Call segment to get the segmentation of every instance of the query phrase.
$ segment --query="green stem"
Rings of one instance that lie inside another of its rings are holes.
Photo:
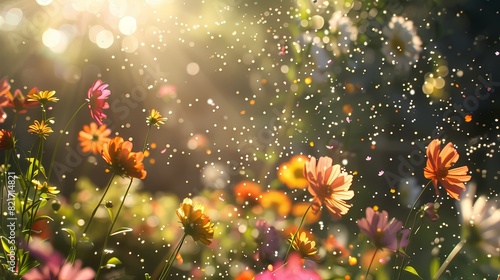
[[[113,174],[110,179],[100,200],[94,209],[89,220],[83,233],[84,237],[95,215],[103,200],[108,191],[113,180],[115,176],[114,174]]]
[[[143,152],[145,152],[148,146],[148,140],[151,128],[151,126],[148,126],[147,132],[146,134],[145,141],[143,147]]]
[[[167,278],[169,272],[175,258],[179,252],[182,246],[187,235],[185,232],[174,250],[171,254],[169,258],[167,263],[161,272],[159,277],[158,280],[163,280]]]
[[[67,129],[76,116],[87,103],[88,102],[84,102],[77,110],[70,119],[65,126],[62,132],[62,133],[59,134],[58,138],[54,147],[55,147],[53,152],[52,155],[47,176],[47,181],[49,181],[52,171],[53,166],[57,152],[60,140],[61,140],[62,136],[67,130]]]
[[[293,236],[284,259],[284,263],[286,263],[287,259],[292,247],[294,241],[303,223],[308,212],[312,206],[312,203],[311,203],[306,210],[296,231]]]
[[[102,269],[106,253],[105,252],[108,245],[109,238],[112,233],[112,231],[120,213],[123,206],[125,200],[132,185],[133,179],[134,178],[130,178],[130,182],[127,188],[119,207],[113,219],[113,221],[105,238],[102,251],[101,258],[98,269],[96,273],[95,279],[99,279],[99,275]]]
[[[454,258],[461,250],[466,243],[466,239],[462,240],[456,245],[452,251],[448,256],[437,272],[432,279],[435,280],[437,280],[446,269],[449,264]]]
[[[376,250],[374,252],[368,267],[365,275],[365,279],[368,279],[368,276],[372,265],[377,253],[379,249],[377,247]]]

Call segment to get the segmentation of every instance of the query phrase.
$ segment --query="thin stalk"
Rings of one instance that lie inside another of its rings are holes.
[[[161,272],[159,277],[158,280],[163,280],[167,278],[169,272],[175,258],[179,252],[182,246],[187,235],[185,232],[174,250],[171,254],[167,262],[167,263]]]
[[[145,152],[147,148],[148,144],[148,140],[151,128],[152,127],[148,125],[148,127],[144,143],[143,148],[143,152]]]
[[[435,280],[439,279],[439,278],[446,269],[449,264],[454,258],[461,250],[466,243],[466,239],[462,240],[456,245],[452,251],[448,256],[437,272],[432,279]]]
[[[284,259],[284,263],[286,263],[287,259],[293,244],[293,242],[295,239],[303,223],[308,212],[312,206],[312,203],[311,203],[306,210],[302,218],[298,228],[297,229],[293,236],[291,241]]]
[[[105,258],[105,254],[106,248],[108,244],[109,238],[112,233],[112,231],[120,213],[132,184],[134,178],[130,178],[130,182],[127,188],[123,198],[117,211],[113,219],[113,221],[111,225],[107,234],[106,235],[101,256],[101,258],[98,269],[96,273],[95,279],[99,279],[99,275],[102,269],[103,263]]]
[[[365,279],[369,279],[366,277],[368,277],[370,270],[374,260],[379,249],[377,247],[376,250],[374,252],[368,267],[365,275]]]
[[[94,209],[83,233],[84,237],[96,213],[104,198],[107,193],[112,182],[115,176],[114,174],[113,174],[110,179],[100,200]]]
[[[62,132],[63,133],[60,133],[55,145],[54,151],[53,151],[51,159],[47,176],[47,181],[49,181],[52,173],[52,170],[55,159],[57,152],[60,140],[61,140],[62,136],[67,130],[70,124],[74,119],[79,112],[87,103],[88,102],[84,102],[77,110],[70,119],[65,126]]]

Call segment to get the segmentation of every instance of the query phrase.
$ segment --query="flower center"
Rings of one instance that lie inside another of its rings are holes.
[[[446,177],[448,173],[448,169],[444,167],[439,167],[436,173],[436,177],[439,179],[443,179],[446,178]]]
[[[390,41],[389,43],[391,48],[394,52],[399,54],[404,53],[405,49],[405,44],[403,40],[398,36],[394,36]]]

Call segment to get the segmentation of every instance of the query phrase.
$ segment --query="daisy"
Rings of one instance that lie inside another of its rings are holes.
[[[341,52],[345,53],[349,52],[349,48],[351,43],[357,40],[358,34],[358,30],[353,24],[350,18],[346,16],[340,11],[337,11],[332,14],[332,16],[328,22],[329,24],[329,28],[332,33],[337,35],[337,46],[340,48]]]
[[[297,234],[290,234],[290,237],[288,241],[291,242],[292,246],[293,249],[298,252],[302,259],[303,258],[309,258],[316,261],[319,259],[318,250],[316,247],[316,242],[310,239],[309,238],[306,234],[306,233],[302,231]]]
[[[87,100],[89,109],[90,109],[90,113],[92,117],[99,125],[103,124],[102,120],[108,116],[102,111],[109,108],[109,103],[106,101],[111,92],[109,89],[105,89],[110,85],[104,84],[101,80],[97,80],[88,90],[88,96]]]
[[[301,155],[294,156],[288,161],[280,165],[278,171],[278,179],[288,187],[291,188],[298,188],[302,189],[307,187],[308,182],[304,176],[304,163],[308,160],[306,156]]]
[[[83,152],[91,152],[94,154],[99,154],[102,150],[104,143],[109,142],[110,138],[107,137],[111,134],[111,130],[107,128],[105,124],[99,126],[93,122],[88,125],[84,125],[82,130],[79,133],[78,139],[79,139],[81,147]]]
[[[53,132],[53,130],[46,124],[44,120],[43,119],[40,123],[38,120],[35,120],[33,124],[28,127],[28,132],[35,134],[36,134],[41,137],[46,138],[49,134]]]
[[[201,241],[204,245],[210,245],[211,243],[210,239],[213,239],[214,232],[213,228],[214,224],[210,222],[210,218],[204,213],[204,208],[201,204],[193,205],[193,201],[189,198],[185,198],[178,209],[177,209],[176,213],[183,227],[186,234],[192,236],[193,240],[197,241]]]
[[[152,126],[154,125],[158,127],[163,124],[165,123],[166,118],[162,117],[162,116],[157,110],[153,109],[150,111],[150,115],[146,118],[146,122],[148,126]]]
[[[382,51],[390,63],[403,70],[407,71],[411,65],[417,61],[422,48],[421,49],[422,42],[420,38],[417,34],[412,21],[406,20],[402,17],[397,16],[393,16],[387,27],[383,27],[383,34],[387,39],[383,47]]]
[[[103,148],[101,152],[102,157],[108,164],[111,171],[116,174],[122,176],[133,177],[143,179],[146,177],[147,173],[144,169],[143,160],[144,156],[142,152],[132,152],[133,144],[128,141],[124,141],[124,139],[120,137],[115,137],[108,142],[103,144]]]
[[[37,101],[43,104],[45,104],[48,102],[56,102],[59,100],[55,95],[56,91],[38,91],[34,90],[36,91],[30,91],[27,96],[27,101],[33,102],[37,102]]]

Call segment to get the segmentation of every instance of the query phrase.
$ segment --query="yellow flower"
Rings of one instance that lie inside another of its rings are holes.
[[[35,120],[33,124],[29,126],[28,132],[36,134],[40,136],[41,137],[46,138],[49,134],[53,132],[53,130],[46,124],[44,120],[43,119],[40,123],[38,120]]]
[[[157,110],[153,109],[150,111],[150,115],[146,118],[146,123],[150,126],[154,125],[158,127],[163,124],[165,123],[166,118],[163,118],[162,116]]]
[[[41,193],[45,193],[53,195],[60,193],[60,191],[54,186],[48,186],[47,182],[41,183],[37,180],[32,180],[32,182],[37,190],[43,192]]]
[[[55,91],[44,91],[34,92],[32,91],[27,95],[28,101],[38,101],[43,104],[47,103],[48,102],[56,102],[59,100],[56,96],[55,98]]]
[[[307,157],[303,155],[297,155],[292,157],[289,161],[284,163],[279,166],[278,173],[278,179],[288,187],[291,188],[298,188],[303,189],[308,186],[308,182],[304,176],[303,172],[304,168],[304,164],[308,161]]]
[[[276,190],[270,190],[270,191],[263,193],[260,202],[263,208],[267,209],[271,208],[271,209],[275,210],[280,217],[286,217],[289,213],[292,207],[292,203],[290,199],[284,192]]]
[[[211,241],[208,239],[213,239],[214,232],[213,228],[214,224],[210,222],[210,218],[204,214],[204,207],[200,204],[193,206],[193,201],[189,198],[185,198],[176,212],[179,219],[184,228],[185,234],[192,236],[195,241],[199,240],[206,245],[210,245]]]
[[[302,232],[298,232],[294,240],[293,236],[295,235],[291,234],[290,233],[290,237],[288,241],[292,243],[292,245],[293,249],[297,251],[303,259],[304,258],[309,258],[315,261],[319,259],[319,255],[317,255],[318,249],[314,246],[316,245],[315,241],[309,239],[304,231],[300,231]]]

